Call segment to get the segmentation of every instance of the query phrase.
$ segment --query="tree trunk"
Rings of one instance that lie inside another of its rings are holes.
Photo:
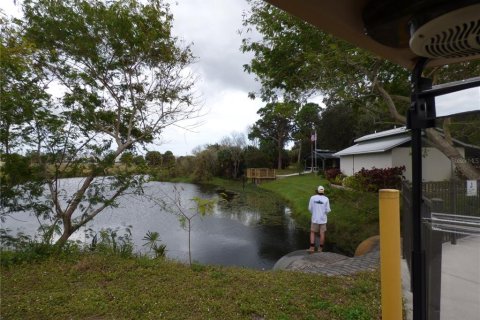
[[[72,229],[71,218],[69,217],[64,215],[62,221],[63,219],[63,232],[60,238],[55,242],[55,246],[59,248],[62,248],[68,240],[73,233],[75,231]]]
[[[5,133],[5,138],[3,142],[5,147],[5,154],[8,155],[10,154],[10,143],[9,145],[10,139],[10,127],[9,123],[6,123],[5,126],[6,126]]]
[[[303,141],[299,140],[299,148],[297,162],[299,169],[301,164],[301,158],[302,146],[302,142]]]
[[[278,168],[279,170],[282,169],[282,148],[280,142],[278,144]]]
[[[191,219],[192,218],[188,219],[188,247],[189,263],[190,267],[192,265],[191,250]]]
[[[60,238],[56,241],[55,246],[62,248],[68,240],[71,235],[71,233],[68,233],[67,230],[64,230]]]
[[[453,145],[448,142],[439,132],[432,128],[425,129],[428,140],[434,144],[445,156],[451,160],[451,161],[459,171],[462,174],[469,180],[475,180],[480,179],[480,171],[475,168],[469,163],[466,160]]]

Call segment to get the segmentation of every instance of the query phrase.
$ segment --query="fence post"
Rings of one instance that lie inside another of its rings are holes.
[[[379,211],[380,233],[380,254],[381,276],[381,292],[382,314],[382,319],[397,320],[402,320],[402,298],[400,252],[400,216],[399,191],[391,189],[381,189],[379,192]]]
[[[428,307],[427,314],[429,320],[440,320],[441,286],[441,281],[442,277],[441,273],[442,259],[442,238],[443,236],[441,232],[432,230],[431,227],[424,227],[426,244],[426,254],[427,280],[427,295]]]

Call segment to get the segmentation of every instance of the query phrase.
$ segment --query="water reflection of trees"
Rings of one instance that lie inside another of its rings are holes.
[[[254,232],[256,239],[258,255],[264,259],[271,261],[276,261],[284,255],[304,247],[308,241],[307,233],[298,227],[291,215],[291,211],[283,200],[272,193],[258,190],[260,192],[246,192],[229,197],[225,197],[223,201],[218,202],[215,215],[231,219],[239,222],[246,226],[260,228],[262,232]]]
[[[272,194],[263,192],[255,193],[246,193],[236,194],[234,196],[219,202],[218,207],[215,214],[219,216],[226,217],[238,221],[247,226],[264,225],[291,225],[293,222],[289,215],[285,215],[286,207],[287,209],[285,202]]]

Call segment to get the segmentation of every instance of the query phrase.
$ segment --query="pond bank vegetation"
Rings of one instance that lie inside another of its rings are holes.
[[[62,318],[83,319],[87,318],[110,319],[321,319],[380,319],[379,271],[361,273],[351,276],[334,277],[285,271],[261,271],[235,267],[209,266],[194,263],[190,266],[160,257],[153,259],[145,256],[135,255],[119,246],[114,250],[108,250],[108,245],[101,250],[83,249],[67,246],[60,251],[53,252],[47,248],[31,246],[22,252],[2,252],[1,293],[2,301],[0,312],[5,319],[55,319]],[[268,197],[271,191],[281,195],[290,205],[298,224],[308,228],[309,215],[306,206],[317,185],[323,184],[332,203],[332,213],[329,217],[327,238],[332,246],[340,248],[347,253],[353,252],[358,244],[378,231],[376,195],[331,188],[327,181],[314,174],[305,174],[256,185],[248,182],[227,180],[214,178],[209,182],[229,194],[238,193],[261,193]]]

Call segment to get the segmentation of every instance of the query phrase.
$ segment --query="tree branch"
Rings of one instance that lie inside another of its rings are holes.
[[[123,193],[128,187],[128,185],[124,185],[116,191],[114,195],[113,195],[107,200],[99,207],[89,214],[83,215],[80,221],[76,224],[72,226],[72,233],[74,232],[97,216],[97,215],[107,207],[111,205],[119,196],[123,195]]]
[[[398,113],[395,103],[389,93],[377,82],[374,84],[375,88],[380,94],[386,103],[390,114],[393,118],[396,121],[402,124],[404,124],[408,121],[406,121],[406,117]]]
[[[470,165],[455,147],[450,143],[434,128],[429,128],[425,130],[428,140],[434,144],[454,165],[467,179],[472,180],[476,180],[480,179],[480,170],[475,169],[472,165]]]
[[[393,100],[397,100],[401,102],[409,103],[411,102],[411,98],[406,96],[394,95],[390,94],[390,95]]]

